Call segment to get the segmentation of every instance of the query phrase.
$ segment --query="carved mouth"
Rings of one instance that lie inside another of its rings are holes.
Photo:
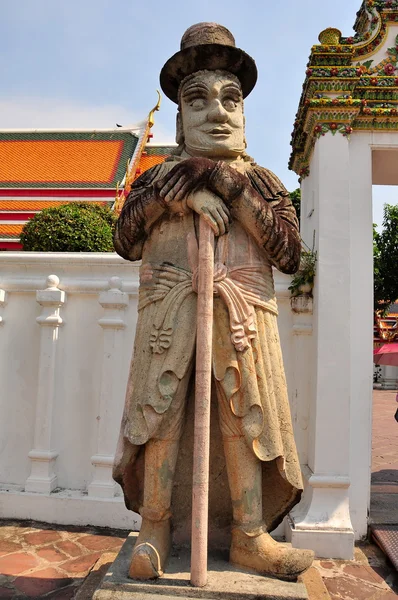
[[[231,134],[232,133],[230,129],[229,128],[221,127],[216,127],[207,132],[208,134],[216,136],[227,136]]]

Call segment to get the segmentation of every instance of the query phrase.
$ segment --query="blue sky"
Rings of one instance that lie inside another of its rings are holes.
[[[17,0],[2,1],[0,16],[0,78],[2,91],[0,99],[0,128],[32,128],[63,127],[90,128],[113,127],[116,122],[126,125],[143,119],[155,103],[160,69],[168,58],[178,50],[181,36],[187,27],[199,21],[217,21],[228,27],[234,35],[238,46],[247,51],[256,61],[259,72],[258,84],[245,103],[248,150],[258,163],[274,171],[291,191],[297,187],[297,176],[287,168],[290,151],[290,135],[299,100],[307,62],[312,44],[316,43],[320,31],[330,26],[338,27],[345,35],[350,35],[361,0],[282,0],[275,2],[256,0],[245,2],[234,0],[203,0],[196,2],[185,0],[140,2],[133,0]],[[175,106],[164,97],[161,110],[156,116],[154,143],[174,140]],[[375,190],[376,221],[380,223],[382,199],[395,203],[394,188]]]

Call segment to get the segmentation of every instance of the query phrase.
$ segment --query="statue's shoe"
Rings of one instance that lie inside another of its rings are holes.
[[[235,528],[232,532],[232,542],[230,552],[230,561],[233,565],[255,571],[261,574],[289,581],[293,581],[310,567],[314,558],[314,554],[312,550],[305,550],[289,548],[275,541],[269,534],[264,532],[258,535],[251,535],[246,533],[239,528]]]
[[[170,520],[156,522],[143,518],[140,532],[133,550],[129,573],[130,578],[143,580],[160,578],[163,574],[170,550],[171,544]]]

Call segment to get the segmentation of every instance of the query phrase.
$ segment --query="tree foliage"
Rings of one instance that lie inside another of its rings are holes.
[[[113,242],[113,231],[117,217],[108,206],[100,205],[90,202],[71,202],[52,208],[44,209],[25,224],[20,239],[24,250],[31,251],[56,252],[110,252],[114,251]]]
[[[388,311],[389,306],[398,299],[398,205],[394,206],[385,203],[384,207],[383,226],[382,232],[378,233],[374,225],[373,232],[374,272],[374,309],[384,314]]]
[[[293,205],[296,211],[299,222],[300,224],[301,204],[301,190],[302,189],[298,188],[289,194]]]

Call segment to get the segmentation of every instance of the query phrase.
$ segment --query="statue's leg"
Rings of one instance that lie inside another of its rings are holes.
[[[141,529],[134,548],[129,572],[129,576],[136,579],[151,579],[158,578],[163,574],[170,550],[171,544],[171,535],[170,526],[171,514],[170,509],[174,475],[176,466],[180,438],[182,432],[187,392],[191,370],[191,368],[179,385],[170,407],[164,417],[155,438],[149,439],[145,446],[144,488],[143,499],[143,504],[139,511],[142,517]]]
[[[228,478],[232,502],[233,516],[232,542],[230,552],[230,560],[233,564],[256,571],[262,574],[289,580],[293,580],[311,566],[314,556],[312,551],[293,549],[277,542],[271,537],[264,527],[262,515],[262,469],[261,462],[250,447],[242,434],[241,419],[233,415],[225,399],[221,386],[217,383],[217,392],[219,404],[220,425],[223,436],[223,440]]]
[[[132,561],[130,567],[129,576],[138,579],[151,579],[160,577],[163,573],[170,549],[171,540],[170,525],[170,509],[173,480],[178,451],[179,440],[164,440],[152,439],[147,442],[145,449],[145,476],[143,506],[139,509],[142,517],[142,523],[139,535],[133,553]]]

